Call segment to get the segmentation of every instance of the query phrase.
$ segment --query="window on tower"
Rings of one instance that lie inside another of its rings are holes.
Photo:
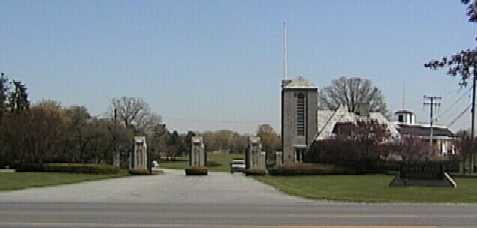
[[[400,123],[404,122],[404,118],[403,115],[398,115],[398,122],[402,122]]]
[[[304,136],[305,134],[305,98],[304,94],[301,93],[297,95],[297,135],[300,136]]]

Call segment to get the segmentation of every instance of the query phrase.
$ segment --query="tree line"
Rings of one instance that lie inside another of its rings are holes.
[[[74,106],[64,107],[59,102],[52,100],[43,100],[34,104],[30,104],[26,85],[19,81],[8,79],[2,72],[0,80],[0,165],[14,166],[19,164],[60,162],[71,163],[112,163],[113,150],[121,153],[123,166],[127,165],[127,155],[132,149],[134,135],[146,135],[150,142],[150,149],[154,152],[173,150],[178,147],[178,133],[168,131],[162,123],[160,115],[151,112],[147,103],[140,98],[128,97],[113,98],[105,115],[99,116],[92,116],[85,106]]]
[[[9,79],[1,73],[0,83],[0,166],[35,163],[52,163],[56,162],[69,163],[101,163],[112,164],[113,152],[117,151],[121,154],[122,166],[127,166],[128,153],[133,149],[133,139],[137,134],[146,136],[151,159],[158,160],[162,157],[172,159],[178,156],[185,156],[189,153],[191,137],[195,135],[203,135],[205,144],[208,151],[221,151],[229,153],[243,153],[247,146],[247,136],[230,130],[208,131],[200,133],[190,131],[184,134],[174,131],[169,131],[159,114],[152,112],[148,104],[142,98],[128,97],[113,98],[105,114],[98,116],[93,116],[85,106],[62,106],[59,102],[52,100],[44,100],[31,104],[29,98],[26,85],[19,81]],[[268,125],[260,125],[257,132],[262,138],[265,149],[271,151],[279,148],[280,140],[278,134]]]
[[[186,134],[177,136],[179,146],[174,150],[170,150],[162,153],[162,157],[169,159],[173,159],[178,156],[186,156],[190,151],[191,146],[190,143],[192,136],[201,135],[203,138],[206,151],[210,152],[214,152],[238,154],[243,154],[247,148],[248,144],[248,137],[251,135],[245,134],[241,134],[235,131],[229,130],[218,130],[214,131],[195,132],[189,131]],[[263,150],[270,154],[277,150],[281,150],[281,142],[280,137],[269,124],[260,124],[257,129],[256,135],[260,137],[262,141],[262,146]]]

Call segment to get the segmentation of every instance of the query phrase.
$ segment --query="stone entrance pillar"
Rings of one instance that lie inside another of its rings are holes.
[[[248,147],[246,153],[246,169],[253,170],[265,170],[265,153],[266,152],[262,151],[262,146],[261,142],[260,137],[251,136],[253,137],[249,137],[248,143]]]
[[[191,151],[189,155],[189,167],[185,169],[186,175],[207,175],[208,170],[206,166],[207,162],[207,155],[205,149],[204,143],[203,142],[203,138],[200,136],[193,136],[191,140]]]
[[[189,158],[189,164],[191,167],[195,167],[206,166],[206,160],[205,149],[202,137],[200,136],[195,136],[193,137],[192,138],[192,143],[191,154]]]
[[[275,154],[275,167],[282,167],[283,165],[283,159],[282,157],[283,155],[281,151],[276,151]]]
[[[146,140],[145,136],[135,136],[134,139],[134,148],[132,152],[129,157],[129,169],[132,170],[142,170],[147,171],[148,168],[147,163],[148,159],[147,156],[147,147]]]

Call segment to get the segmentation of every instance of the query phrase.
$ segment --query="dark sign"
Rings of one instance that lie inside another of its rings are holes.
[[[444,165],[440,162],[434,162],[429,161],[425,162],[405,162],[401,164],[400,169],[400,178],[405,179],[431,180],[437,180],[444,179]]]

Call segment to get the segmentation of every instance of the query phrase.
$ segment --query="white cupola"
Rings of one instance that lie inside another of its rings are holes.
[[[395,112],[395,115],[397,119],[397,122],[401,124],[407,124],[411,125],[415,124],[416,120],[415,115],[412,111],[406,110],[400,110]]]

